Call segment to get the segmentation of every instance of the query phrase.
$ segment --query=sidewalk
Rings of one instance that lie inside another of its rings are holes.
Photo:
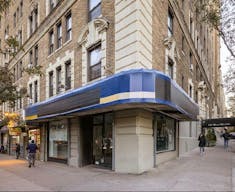
[[[225,152],[221,143],[221,142],[215,147],[211,148],[207,148],[204,156],[199,156],[199,148],[183,156],[178,159],[167,162],[150,171],[140,175],[124,174],[119,174],[109,170],[99,169],[89,166],[82,168],[75,168],[62,164],[51,162],[36,162],[36,167],[28,168],[26,160],[17,160],[10,156],[1,154],[0,157],[0,191],[233,191],[235,184],[235,141],[231,141],[230,144],[231,147],[229,152]]]

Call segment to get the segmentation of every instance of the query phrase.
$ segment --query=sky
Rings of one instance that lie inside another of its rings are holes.
[[[229,68],[230,63],[231,65],[231,60],[228,60],[228,57],[231,55],[230,52],[229,52],[224,44],[222,39],[220,39],[220,60],[221,66],[222,76],[224,76],[227,72]],[[226,96],[227,96],[229,95],[225,94],[226,102],[226,106],[228,107],[228,103],[227,102],[228,98]]]

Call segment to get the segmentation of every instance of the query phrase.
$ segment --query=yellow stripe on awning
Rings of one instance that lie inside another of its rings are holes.
[[[24,119],[27,120],[33,120],[38,118],[38,116],[36,115],[31,115],[33,116],[28,116]]]

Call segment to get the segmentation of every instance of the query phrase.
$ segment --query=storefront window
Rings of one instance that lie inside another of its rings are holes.
[[[155,134],[156,144],[156,152],[160,152],[169,151],[175,150],[175,136],[176,138],[175,129],[175,120],[170,118],[163,115],[156,115],[155,118],[154,123],[154,127],[156,135]]]
[[[65,122],[61,121],[57,121],[55,122],[51,122],[49,128],[49,157],[66,160],[67,158],[68,145],[67,130],[67,125]]]
[[[40,142],[40,129],[32,129],[30,130],[29,131],[29,141],[31,142],[33,139],[34,141],[38,146],[39,148]]]

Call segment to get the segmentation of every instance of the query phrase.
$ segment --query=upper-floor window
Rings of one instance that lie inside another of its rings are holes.
[[[9,35],[9,26],[8,24],[5,30],[5,39],[8,39]]]
[[[49,0],[50,12],[55,6],[54,0]]]
[[[101,14],[101,0],[89,0],[89,21],[91,21],[96,18],[100,16]]]
[[[29,28],[30,36],[33,32],[33,18],[32,13],[29,17]]]
[[[34,101],[35,103],[38,102],[38,83],[36,80],[34,83]]]
[[[182,51],[184,51],[185,47],[185,38],[183,34],[182,36]]]
[[[21,60],[19,63],[19,77],[21,78],[23,75],[23,65]]]
[[[19,46],[22,46],[23,42],[21,41],[23,41],[22,36],[22,30],[19,30],[18,32],[18,36]]]
[[[34,51],[30,50],[29,55],[29,63],[32,67],[33,63],[33,52]]]
[[[49,33],[49,54],[51,54],[54,50],[54,33],[52,29]]]
[[[34,51],[34,65],[37,66],[38,64],[38,45],[36,45]]]
[[[193,35],[193,20],[190,16],[190,34]]]
[[[71,60],[68,60],[65,64],[65,90],[67,90],[71,88]]]
[[[53,81],[53,72],[52,70],[49,74],[49,97],[53,96],[53,86],[54,88],[53,84],[54,86]]]
[[[15,82],[17,78],[16,75],[16,68],[14,67],[13,69],[14,81]]]
[[[189,54],[189,66],[192,71],[193,68],[193,59],[191,51]]]
[[[168,13],[168,37],[171,37],[173,34],[173,14],[171,10],[169,8]]]
[[[32,99],[33,92],[33,88],[32,84],[33,83],[29,84],[29,99]]]
[[[97,78],[101,77],[101,45],[98,46],[90,50],[89,51],[89,80],[93,80]]]
[[[62,81],[61,76],[61,67],[58,67],[56,70],[56,92],[59,93],[61,92],[62,84],[62,83],[61,79]]]
[[[62,45],[62,28],[61,21],[58,25],[57,23],[57,48],[60,48]]]
[[[20,15],[22,18],[23,14],[23,0],[21,0],[20,5]]]
[[[172,59],[168,58],[168,74],[173,80],[173,74],[174,76],[173,71],[174,71],[173,68],[174,63]]]
[[[35,30],[38,26],[38,10],[37,6],[34,10],[34,22]]]
[[[72,37],[72,20],[71,13],[69,13],[66,17],[66,41],[70,40]]]
[[[16,11],[14,14],[14,27],[16,27]]]
[[[17,7],[16,16],[17,21],[19,21],[20,14],[19,11],[19,7]]]
[[[198,102],[198,91],[196,91],[195,94],[195,100],[197,104]]]
[[[189,88],[189,95],[192,99],[192,85],[190,85]]]

